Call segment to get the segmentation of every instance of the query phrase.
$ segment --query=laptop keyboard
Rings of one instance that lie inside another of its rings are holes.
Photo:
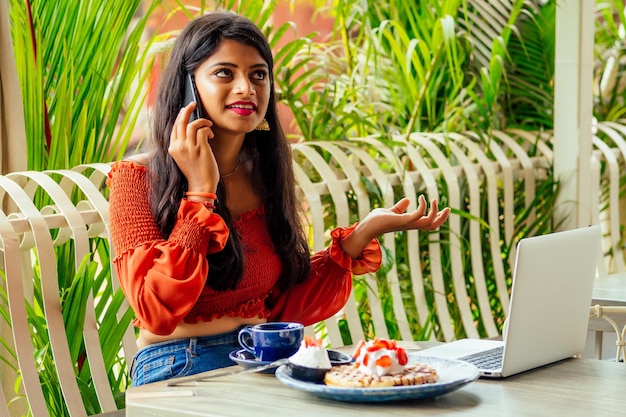
[[[503,346],[484,352],[460,358],[462,360],[473,364],[480,369],[485,369],[490,370],[497,369],[501,368],[502,364],[504,346]]]

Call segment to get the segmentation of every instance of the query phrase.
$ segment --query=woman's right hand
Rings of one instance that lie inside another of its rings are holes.
[[[208,141],[213,138],[214,134],[211,128],[213,124],[209,119],[201,118],[188,123],[190,116],[197,103],[192,102],[181,109],[175,121],[172,129],[168,151],[187,179],[189,191],[215,193],[220,177],[218,166],[212,150]]]

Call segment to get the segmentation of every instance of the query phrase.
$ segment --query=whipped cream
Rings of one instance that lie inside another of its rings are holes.
[[[312,345],[305,340],[303,340],[299,349],[296,353],[289,358],[289,361],[294,364],[304,367],[316,369],[329,369],[332,367],[330,361],[327,350],[322,346]]]
[[[355,366],[362,372],[368,375],[381,377],[387,375],[396,375],[404,372],[408,360],[407,355],[404,349],[397,347],[395,341],[376,338],[374,340],[366,342],[360,341],[354,354],[356,361]]]

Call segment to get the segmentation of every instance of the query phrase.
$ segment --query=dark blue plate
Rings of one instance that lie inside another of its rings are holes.
[[[353,357],[350,355],[337,350],[327,349],[328,355],[332,366],[337,366],[341,365],[348,364],[354,361]]]
[[[348,402],[381,402],[430,398],[446,394],[456,390],[476,380],[479,376],[478,369],[473,365],[462,361],[438,358],[425,357],[409,354],[409,363],[417,362],[428,364],[436,370],[439,376],[439,381],[435,383],[411,386],[403,386],[372,388],[349,388],[330,386],[320,383],[302,381],[295,378],[291,375],[291,369],[285,365],[279,367],[275,373],[278,380],[286,386],[304,391],[322,398]]]
[[[263,361],[259,360],[251,353],[244,349],[232,351],[229,355],[230,359],[239,365],[245,368],[252,368],[270,364],[272,361]],[[332,366],[336,366],[350,363],[354,360],[350,355],[333,349],[327,349]],[[263,373],[270,374],[275,372],[276,367],[258,372]]]
[[[259,360],[251,353],[244,349],[232,351],[228,357],[239,365],[245,368],[254,368],[259,366],[268,365],[272,363],[272,361],[263,361]],[[276,366],[259,372],[260,373],[270,374],[275,372]]]

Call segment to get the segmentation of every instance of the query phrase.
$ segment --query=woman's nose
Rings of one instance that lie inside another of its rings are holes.
[[[253,85],[250,80],[246,77],[241,76],[243,77],[238,77],[235,82],[235,92],[240,94],[247,95],[251,95],[255,94],[255,90]]]

